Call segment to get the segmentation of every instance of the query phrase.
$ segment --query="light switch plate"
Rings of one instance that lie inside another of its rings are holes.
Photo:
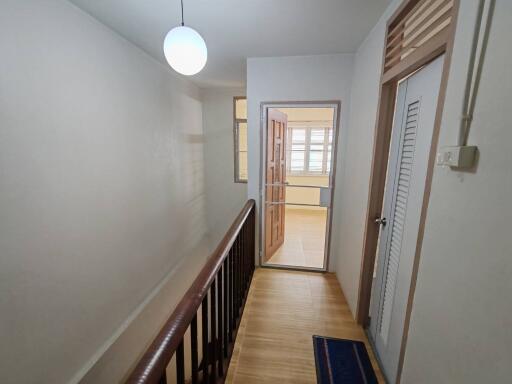
[[[443,166],[447,166],[455,168],[471,168],[474,164],[477,146],[447,146],[440,149],[437,154],[436,161],[437,165]]]

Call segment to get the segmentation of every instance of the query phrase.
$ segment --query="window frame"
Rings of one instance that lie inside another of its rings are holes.
[[[294,176],[329,176],[331,168],[328,159],[329,149],[329,145],[332,145],[332,127],[326,126],[288,126],[287,138],[288,140],[287,163],[286,168],[287,175]],[[302,171],[293,171],[291,167],[292,166],[291,162],[293,143],[293,129],[302,129],[305,131],[304,148],[304,158]],[[324,131],[324,138],[323,143],[316,143],[313,145],[323,145],[322,154],[322,170],[318,172],[308,170],[310,166],[311,142],[311,133],[314,129],[318,130],[320,129]],[[331,162],[332,160],[332,152],[331,154]],[[328,140],[331,136],[331,141]]]
[[[234,150],[234,183],[247,183],[249,179],[240,178],[239,159],[240,150],[239,147],[239,126],[241,123],[245,123],[247,127],[247,118],[245,119],[237,118],[236,109],[236,105],[238,100],[247,100],[247,96],[234,96],[233,99],[233,128]],[[249,151],[244,151],[247,153]]]

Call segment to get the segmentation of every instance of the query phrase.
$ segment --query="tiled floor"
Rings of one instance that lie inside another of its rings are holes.
[[[293,266],[300,266],[316,268],[323,268],[327,212],[326,209],[318,210],[313,210],[299,209],[287,207],[285,215],[285,238],[284,243],[269,260],[267,264],[273,264]]]
[[[335,275],[330,273],[300,272],[260,268],[255,271],[236,341],[232,359],[228,371],[226,384],[287,383],[316,383],[315,362],[311,335],[319,335],[364,341],[380,383],[384,382],[363,329],[355,323]]]

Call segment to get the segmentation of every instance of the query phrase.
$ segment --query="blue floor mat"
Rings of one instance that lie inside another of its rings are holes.
[[[315,358],[318,384],[372,384],[377,383],[377,379],[371,363],[364,343],[359,341],[340,339],[318,336],[313,336],[313,343]]]

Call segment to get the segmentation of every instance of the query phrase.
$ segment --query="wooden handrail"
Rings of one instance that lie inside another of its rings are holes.
[[[127,379],[126,383],[161,383],[166,381],[165,371],[174,354],[178,351],[177,360],[183,359],[183,347],[184,335],[191,324],[196,327],[192,334],[195,339],[195,349],[192,364],[193,365],[192,382],[198,382],[197,345],[197,312],[203,305],[203,318],[208,309],[208,293],[210,289],[210,307],[213,307],[211,321],[212,329],[208,340],[208,323],[206,319],[206,346],[203,346],[203,369],[202,382],[206,382],[208,376],[216,382],[219,378],[216,374],[216,365],[222,368],[222,360],[230,358],[229,338],[234,345],[234,339],[231,335],[234,327],[235,333],[252,276],[254,265],[255,201],[249,199],[239,214],[186,293]],[[184,367],[178,368],[178,382],[184,382]],[[222,296],[222,279],[224,277],[224,302]],[[218,295],[216,295],[215,284],[218,279]],[[234,320],[227,317],[233,312]],[[219,327],[217,333],[216,320],[218,320]],[[218,311],[214,310],[218,300]],[[205,333],[203,320],[203,335]],[[208,353],[212,355],[208,360]],[[180,365],[184,364],[181,360]]]

